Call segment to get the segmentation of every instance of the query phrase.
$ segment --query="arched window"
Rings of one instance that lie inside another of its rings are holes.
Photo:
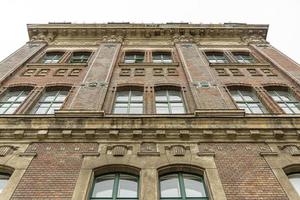
[[[39,100],[31,112],[33,114],[54,114],[55,110],[59,110],[63,104],[68,94],[69,90],[68,88],[58,88],[54,87],[56,88],[49,88],[44,92]]]
[[[279,106],[285,113],[290,114],[300,114],[300,104],[298,100],[289,92],[287,88],[269,88],[271,89],[267,89],[267,90],[269,94],[272,98]]]
[[[293,174],[289,174],[288,177],[288,178],[290,182],[293,186],[295,190],[296,190],[299,195],[300,195],[300,173],[291,173]]]
[[[228,89],[230,90],[230,93],[233,99],[236,103],[239,109],[244,109],[246,113],[253,114],[259,114],[268,113],[266,109],[260,101],[254,92],[250,89],[237,88]]]
[[[143,114],[143,93],[142,91],[134,90],[127,90],[125,91],[118,91],[116,95],[113,111],[114,114]]]
[[[178,173],[167,174],[162,176],[161,175],[159,179],[160,185],[160,199],[163,200],[171,199],[186,200],[199,199],[204,200],[208,200],[208,196],[205,188],[205,184],[202,176],[181,172],[176,172]]]
[[[185,110],[186,110],[184,105],[182,96],[180,91],[176,90],[167,89],[165,90],[159,90],[155,92],[155,96],[156,112],[158,114],[182,114],[186,112]]]
[[[113,174],[108,174],[102,175],[95,177],[90,197],[90,200],[104,199],[107,200],[119,200],[123,199],[132,200],[137,200],[139,195],[138,194],[138,177],[130,174],[120,173],[111,173]]]
[[[30,91],[30,88],[10,88],[9,90],[5,92],[0,101],[0,114],[14,114],[16,111],[20,106],[26,99]]]
[[[2,192],[6,185],[10,177],[10,174],[4,173],[0,173],[0,194]]]

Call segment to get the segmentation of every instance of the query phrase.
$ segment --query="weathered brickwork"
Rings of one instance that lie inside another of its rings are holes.
[[[82,154],[84,152],[97,152],[98,146],[96,143],[34,143],[26,149],[26,153],[35,153],[37,154],[26,171],[16,189],[13,195],[12,199],[16,200],[27,199],[71,199],[72,197],[83,159]]]

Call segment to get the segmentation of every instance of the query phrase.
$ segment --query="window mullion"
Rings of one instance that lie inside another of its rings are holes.
[[[182,173],[178,173],[179,183],[180,191],[182,200],[186,200],[185,186],[184,183],[183,174]]]
[[[117,200],[118,192],[119,183],[120,179],[120,174],[119,173],[115,174],[113,189],[112,199],[115,200]]]
[[[166,94],[168,106],[169,114],[172,114],[170,101],[169,94],[169,90],[166,90]]]
[[[127,114],[130,114],[130,111],[131,107],[130,109],[131,99],[132,92],[130,89],[128,95],[127,109]]]

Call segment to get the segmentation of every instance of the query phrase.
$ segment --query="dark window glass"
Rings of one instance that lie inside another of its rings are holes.
[[[207,196],[203,179],[203,177],[201,176],[178,172],[180,173],[176,173],[165,175],[160,177],[160,198],[161,200],[166,199],[170,199],[189,200],[196,199],[207,200],[209,196]]]
[[[208,59],[209,63],[215,64],[216,63],[228,63],[228,61],[224,54],[220,52],[207,52],[206,55]]]
[[[34,108],[31,113],[34,114],[54,114],[55,110],[59,110],[63,104],[68,94],[68,90],[64,89],[60,89],[62,90],[58,90],[46,91],[39,100],[35,107]]]
[[[259,100],[256,95],[252,91],[248,90],[244,90],[238,89],[240,90],[230,90],[231,95],[234,100],[239,108],[242,109],[244,109],[246,113],[253,114],[260,114],[267,113],[267,111],[263,105]]]
[[[272,98],[281,108],[286,114],[300,114],[300,104],[290,92],[282,90],[268,90],[268,92]]]
[[[16,111],[23,102],[24,102],[28,95],[30,91],[28,90],[10,90],[12,91],[7,91],[0,101],[0,114],[12,114],[16,112]]]
[[[48,64],[55,63],[59,63],[60,59],[62,58],[63,54],[62,52],[47,52],[44,56],[42,60],[42,63]]]
[[[123,199],[132,200],[137,200],[138,198],[138,177],[132,175],[119,173],[114,173],[116,174],[109,174],[96,177],[94,181],[90,199],[92,200],[96,199],[115,200]]]
[[[91,54],[90,52],[74,52],[71,57],[70,59],[70,63],[87,63],[88,60]]]
[[[144,53],[142,52],[126,52],[125,55],[124,62],[127,63],[139,63],[144,62]]]

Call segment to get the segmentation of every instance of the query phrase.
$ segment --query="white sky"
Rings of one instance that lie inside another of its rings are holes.
[[[1,27],[0,36],[0,60],[2,60],[27,42],[28,38],[26,24],[34,23],[62,22],[64,21],[76,23],[95,23],[118,22],[162,23],[169,22],[215,23],[234,22],[246,23],[269,24],[270,26],[267,40],[274,46],[286,54],[299,63],[300,63],[300,0],[199,0],[96,0],[5,0],[1,0],[0,9],[0,23]]]

